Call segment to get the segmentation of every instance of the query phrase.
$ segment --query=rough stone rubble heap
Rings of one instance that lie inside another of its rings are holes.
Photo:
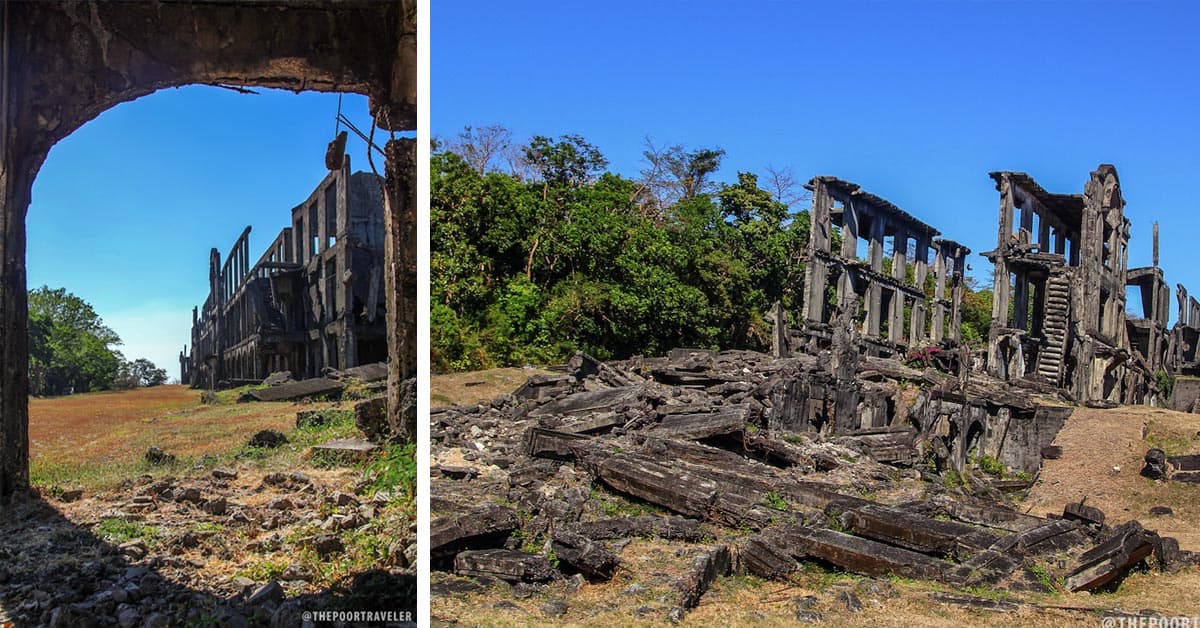
[[[1033,568],[1043,569],[1074,592],[1109,585],[1152,553],[1159,568],[1172,571],[1194,558],[1173,539],[1146,530],[1136,521],[1109,528],[1101,510],[1084,504],[1070,504],[1060,516],[1042,518],[1009,509],[1004,493],[1028,487],[1070,407],[993,378],[975,376],[966,382],[932,369],[915,370],[892,360],[853,356],[839,364],[834,351],[789,358],[738,352],[679,351],[666,358],[600,363],[580,353],[564,375],[532,377],[520,390],[485,404],[435,409],[432,416],[433,459],[431,553],[434,569],[513,582],[546,582],[577,573],[590,580],[608,580],[623,563],[613,541],[637,535],[707,545],[677,584],[677,616],[696,603],[713,578],[736,571],[782,580],[808,560],[871,576],[895,575],[950,584],[1044,591]],[[592,485],[670,510],[673,516],[610,517],[598,503]],[[985,456],[1004,462],[1010,480],[986,476],[967,466],[968,456]],[[519,549],[525,539],[543,540],[549,552],[533,553]],[[962,484],[948,489],[945,475],[962,479]]]

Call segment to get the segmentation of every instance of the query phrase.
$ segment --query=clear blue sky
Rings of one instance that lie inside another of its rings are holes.
[[[739,169],[761,173],[764,166],[791,167],[801,180],[827,173],[857,182],[971,247],[972,274],[990,284],[990,264],[976,253],[995,248],[998,195],[986,173],[995,170],[1027,171],[1051,192],[1081,193],[1091,170],[1104,161],[1117,166],[1132,226],[1130,267],[1151,264],[1151,222],[1161,223],[1161,264],[1172,287],[1179,281],[1200,294],[1197,252],[1200,158],[1200,40],[1194,32],[1200,16],[1196,3],[1118,2],[611,2],[471,2],[447,0],[431,7],[431,125],[434,135],[451,136],[467,124],[503,124],[520,137],[579,133],[605,153],[614,171],[634,177],[640,169],[644,136],[661,143],[724,148],[728,153],[718,179],[733,182]]]
[[[162,91],[110,109],[53,147],[35,182],[28,217],[28,286],[62,287],[88,301],[125,342],[120,349],[129,359],[145,356],[177,378],[179,351],[190,342],[191,310],[207,298],[209,249],[216,246],[225,256],[245,225],[251,225],[251,254],[254,261],[290,220],[290,209],[304,200],[327,173],[324,164],[325,146],[333,138],[338,95],[264,90],[252,96],[214,87],[193,86]],[[365,133],[371,129],[366,97],[347,94],[342,99],[342,111]],[[347,149],[353,170],[369,170],[364,143],[351,134]],[[376,154],[375,165],[382,170],[384,162]]]

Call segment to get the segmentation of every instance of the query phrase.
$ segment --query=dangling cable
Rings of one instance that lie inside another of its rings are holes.
[[[340,127],[342,115],[342,93],[338,92],[338,101],[337,114],[335,117],[335,126],[334,137],[336,137],[340,131]]]

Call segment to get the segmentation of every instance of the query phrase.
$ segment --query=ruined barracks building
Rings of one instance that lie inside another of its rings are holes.
[[[816,177],[805,186],[813,193],[803,304],[796,327],[788,328],[785,313],[776,306],[773,353],[780,357],[835,348],[835,319],[842,315],[852,322],[854,343],[869,357],[902,357],[917,349],[935,348],[945,361],[964,374],[973,370],[1010,384],[1058,391],[1082,404],[1165,404],[1163,378],[1200,375],[1197,345],[1200,340],[1200,304],[1179,284],[1177,323],[1168,327],[1170,292],[1158,262],[1158,232],[1154,225],[1152,266],[1128,269],[1130,226],[1116,168],[1105,163],[1092,172],[1081,194],[1048,193],[1025,172],[990,172],[1000,196],[997,247],[981,254],[993,264],[993,313],[986,352],[968,350],[959,335],[965,264],[970,250],[900,208],[852,183],[828,176]],[[1171,406],[1191,411],[1200,395],[1200,381],[1187,377],[1177,379]],[[1127,290],[1139,296],[1138,311],[1127,311]],[[833,250],[835,228],[841,245]]]
[[[387,359],[384,290],[384,217],[380,178],[364,171],[351,174],[349,156],[344,156],[340,167],[332,170],[306,200],[291,210],[291,226],[283,229],[254,264],[250,263],[249,226],[243,231],[224,260],[216,248],[211,249],[209,264],[210,293],[202,307],[193,310],[190,353],[186,346],[180,356],[181,381],[197,387],[215,387],[260,381],[273,372],[289,370],[296,379],[319,376],[324,368],[341,369]]]

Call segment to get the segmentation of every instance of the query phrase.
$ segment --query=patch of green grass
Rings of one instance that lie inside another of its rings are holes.
[[[1006,599],[1012,595],[1004,589],[982,585],[974,585],[959,588],[964,593],[976,597],[995,600],[999,600]]]
[[[966,475],[953,470],[947,470],[942,476],[942,483],[945,488],[951,489],[959,487],[965,487],[969,485]]]
[[[105,518],[93,528],[95,534],[112,543],[123,543],[137,538],[141,538],[147,541],[152,541],[158,538],[160,531],[157,526],[146,525],[137,521],[129,521],[117,518]]]
[[[226,527],[222,524],[208,521],[200,521],[193,524],[193,529],[198,532],[222,532]]]
[[[403,500],[410,503],[415,499],[417,473],[414,442],[406,444],[392,444],[382,448],[380,454],[367,463],[362,477],[370,482],[368,490],[372,496],[382,491],[390,492],[393,500]]]
[[[764,496],[764,503],[768,506],[774,509],[784,511],[790,510],[790,506],[777,492],[771,491]]]
[[[283,559],[277,559],[265,558],[237,571],[234,575],[248,578],[257,582],[266,582],[272,580],[278,579],[290,564],[289,560]]]
[[[971,464],[985,473],[998,477],[1004,477],[1008,468],[996,458],[987,454],[983,454],[974,457]]]
[[[1195,446],[1192,438],[1185,435],[1164,434],[1151,429],[1147,435],[1146,442],[1151,448],[1157,448],[1161,449],[1169,456],[1174,456],[1192,453]],[[1153,422],[1150,427],[1153,428]]]
[[[1044,565],[1036,565],[1031,568],[1031,570],[1040,584],[1050,593],[1058,593],[1059,591],[1053,579]]]
[[[248,391],[262,389],[267,387],[260,384],[248,385],[235,388],[215,392],[220,405],[236,403],[239,398]]]
[[[605,515],[609,517],[627,517],[647,515],[659,515],[666,514],[666,510],[656,505],[646,502],[629,500],[617,495],[608,492],[593,484],[591,498],[599,502]]]

